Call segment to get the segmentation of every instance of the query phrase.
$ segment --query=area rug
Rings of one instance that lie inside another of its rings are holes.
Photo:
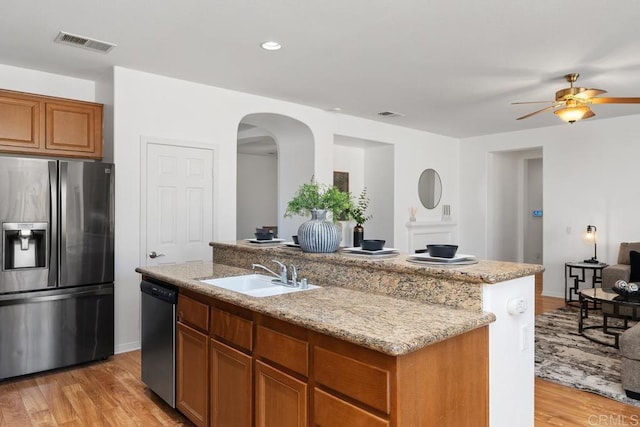
[[[578,333],[579,310],[571,307],[566,307],[536,316],[535,323],[535,373],[537,377],[567,386],[594,393],[625,403],[635,406],[640,408],[640,401],[627,398],[621,385],[620,376],[620,357],[618,349],[593,342],[585,338]],[[585,325],[602,324],[602,318],[599,311],[590,311],[589,318],[585,320]],[[597,338],[608,339],[598,330],[589,330],[590,336],[600,334]]]

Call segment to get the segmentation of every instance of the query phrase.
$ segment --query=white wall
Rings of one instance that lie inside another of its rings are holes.
[[[355,198],[357,197],[365,187],[364,178],[364,170],[365,166],[364,153],[364,147],[357,147],[335,144],[333,147],[333,171],[345,172],[349,173],[349,190]]]
[[[607,263],[615,262],[619,243],[623,241],[640,241],[637,213],[640,209],[640,199],[636,176],[640,154],[638,139],[640,132],[640,115],[607,119],[594,119],[570,125],[564,123],[552,127],[463,139],[460,146],[460,180],[463,184],[461,194],[460,239],[466,253],[474,253],[480,257],[486,257],[487,224],[493,219],[487,217],[488,153],[504,150],[524,149],[541,146],[543,150],[544,258],[544,295],[564,296],[564,262],[591,258],[594,247],[583,239],[587,224],[597,225],[599,258]]]
[[[543,210],[543,165],[542,158],[525,160],[525,209],[523,214],[524,228],[524,240],[522,261],[528,263],[543,264],[543,225],[544,217],[537,217],[533,215],[533,210]]]
[[[390,145],[368,147],[365,151],[365,183],[370,201],[369,210],[374,217],[364,225],[364,239],[380,239],[385,240],[385,247],[395,247],[394,228],[395,221],[394,202],[394,146]]]
[[[487,258],[504,261],[523,262],[524,258],[525,235],[524,231],[527,218],[525,218],[525,195],[528,183],[525,178],[526,170],[526,161],[529,159],[542,157],[542,149],[503,151],[489,153],[487,158],[488,166],[487,210],[488,214],[487,229]],[[541,240],[541,229],[540,235],[535,237]]]
[[[113,125],[114,103],[113,77],[112,73],[108,73],[108,75],[103,77],[104,78],[96,82],[95,90],[96,96],[96,102],[102,103],[104,105],[103,110],[103,162],[113,162]]]
[[[369,120],[344,115],[282,101],[116,67],[114,71],[114,156],[116,167],[116,351],[122,351],[139,345],[139,275],[133,270],[147,261],[140,258],[140,218],[139,195],[140,139],[144,136],[194,141],[214,147],[216,151],[216,162],[214,176],[214,239],[218,241],[231,241],[236,239],[236,149],[238,125],[246,115],[265,112],[288,116],[307,125],[313,136],[313,173],[319,182],[332,182],[333,160],[333,143],[335,134],[395,144],[394,190],[395,246],[402,249],[407,245],[407,233],[404,224],[408,216],[408,206],[418,206],[417,181],[424,167],[432,167],[442,172],[444,189],[443,202],[458,206],[458,140]],[[428,217],[431,213],[419,210],[419,216]],[[297,188],[302,182],[290,182]]]
[[[348,172],[350,173],[350,191],[356,203],[363,189],[367,187],[367,196],[370,202],[366,213],[373,217],[364,224],[364,239],[381,239],[386,240],[385,245],[389,247],[394,246],[394,179],[395,175],[394,156],[395,146],[374,141],[356,140],[337,135],[334,147],[334,170]],[[354,221],[343,224],[343,244],[348,246],[352,245]]]
[[[510,154],[490,153],[488,157],[489,182],[487,190],[488,212],[493,214],[488,217],[487,225],[486,258],[507,261],[517,261],[518,248],[517,231],[518,220],[520,213],[517,196],[518,192],[518,164]]]
[[[301,183],[310,181],[314,173],[314,137],[310,128],[302,121],[281,114],[267,113],[260,113],[247,115],[241,120],[245,123],[255,126],[272,135],[278,150],[277,174],[278,178],[277,205],[277,213],[279,234],[286,236],[296,235],[300,224],[308,219],[298,216],[284,218],[288,202],[294,195]],[[319,182],[330,183],[331,180],[325,181],[319,180]]]
[[[364,158],[365,148],[362,146],[352,146],[342,145],[338,142],[339,138],[336,138],[333,149],[333,170],[336,171],[349,173],[349,190],[353,197],[357,200],[357,198],[365,187],[365,179],[364,175],[365,162]],[[342,240],[341,245],[348,247],[353,246],[353,228],[356,224],[352,221],[344,221],[342,224]]]
[[[81,79],[39,71],[16,67],[0,64],[0,88],[4,89],[50,96],[80,100],[92,102],[104,102],[96,99],[96,82],[89,80]]]
[[[245,154],[238,153],[237,158],[237,234],[238,238],[254,238],[255,228],[265,226],[278,225],[277,213],[277,170],[278,158],[274,155],[267,155]],[[291,236],[280,236],[289,240]]]

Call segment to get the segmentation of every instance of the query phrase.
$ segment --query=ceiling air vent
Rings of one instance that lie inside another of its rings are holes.
[[[390,111],[384,111],[378,113],[379,116],[388,117],[402,117],[405,115],[403,114]]]
[[[112,43],[102,41],[82,36],[72,34],[61,31],[56,37],[55,42],[56,42],[73,46],[83,48],[97,52],[103,53],[107,53],[117,45]]]

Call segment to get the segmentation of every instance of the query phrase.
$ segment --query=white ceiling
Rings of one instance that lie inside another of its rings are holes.
[[[512,101],[552,100],[556,90],[568,86],[561,76],[570,72],[581,72],[580,86],[607,89],[609,96],[640,96],[640,2],[636,0],[321,0],[221,1],[217,0],[1,0],[0,5],[0,63],[95,80],[108,76],[113,65],[169,76],[300,103],[324,109],[340,107],[343,113],[455,137],[464,137],[556,125],[569,126],[549,112],[518,122],[515,118],[541,107],[534,105],[510,105]],[[111,53],[104,55],[52,42],[60,30],[119,44]],[[640,105],[595,105],[596,119],[640,113]],[[273,38],[283,44],[281,51],[269,52],[260,49],[259,42]],[[376,113],[387,110],[402,113],[405,117],[381,118]]]

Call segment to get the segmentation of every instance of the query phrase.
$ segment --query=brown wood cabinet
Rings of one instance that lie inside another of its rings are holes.
[[[252,427],[252,382],[253,378],[252,357],[211,338],[211,348],[210,409],[210,427]]]
[[[176,383],[176,407],[197,426],[204,427],[208,425],[208,409],[209,405],[208,396],[208,347],[208,336],[184,324],[179,322],[177,326]]]
[[[255,390],[255,423],[256,427],[307,427],[307,409],[308,405],[307,384],[283,372],[260,361],[256,361]]]
[[[176,344],[176,407],[197,426],[204,427],[209,424],[209,377],[208,373],[209,361],[209,339],[208,335],[209,321],[209,306],[179,293],[178,302],[178,318]]]
[[[206,296],[185,290],[178,297],[178,409],[197,425],[246,427],[272,427],[306,426],[327,427],[346,425],[353,427],[430,426],[488,427],[488,327],[482,327],[401,356],[391,356]]]
[[[42,96],[17,92],[0,90],[0,152],[63,157],[101,159],[103,155],[103,105],[94,103]]]

